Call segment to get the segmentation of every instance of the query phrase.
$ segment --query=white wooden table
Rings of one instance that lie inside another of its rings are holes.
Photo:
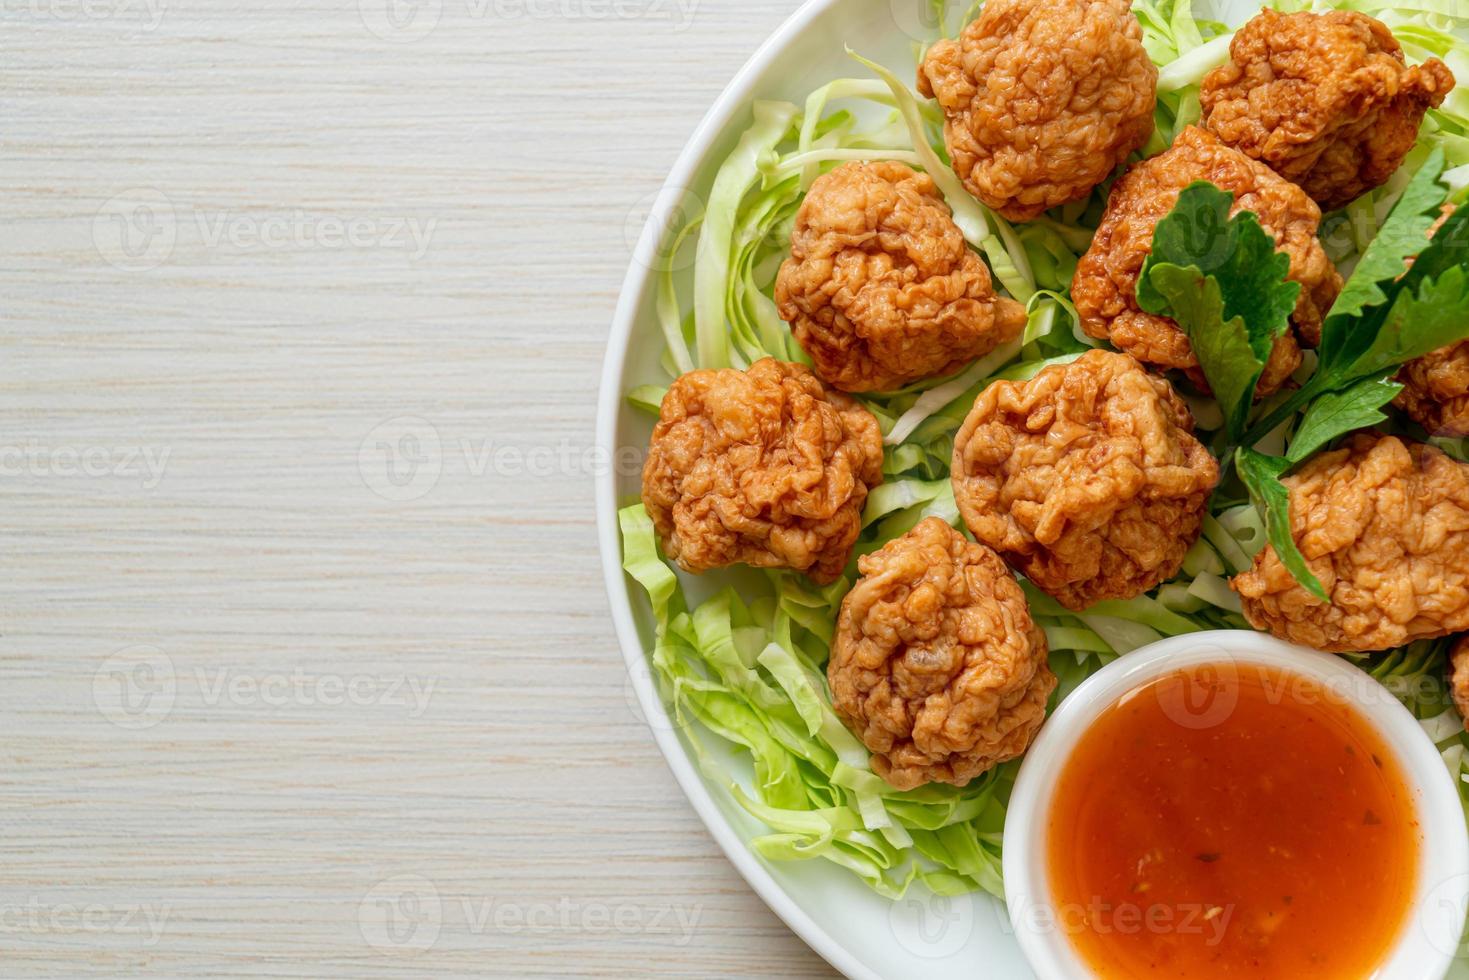
[[[630,703],[595,556],[589,460],[596,382],[613,305],[639,215],[706,106],[794,0],[29,0],[0,6],[0,556],[0,976],[328,977],[830,975],[740,882],[686,805]]]

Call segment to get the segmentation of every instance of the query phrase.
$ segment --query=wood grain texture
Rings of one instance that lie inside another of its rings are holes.
[[[687,806],[630,701],[594,551],[590,448],[596,384],[613,305],[640,216],[700,115],[752,50],[795,6],[787,0],[392,0],[18,0],[0,7],[0,251],[0,548],[0,973],[7,977],[828,976],[831,972],[749,893]]]

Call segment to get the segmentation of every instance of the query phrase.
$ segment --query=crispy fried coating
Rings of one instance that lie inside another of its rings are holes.
[[[1469,629],[1469,465],[1458,463],[1435,448],[1376,433],[1360,433],[1338,450],[1319,454],[1282,482],[1290,489],[1291,532],[1309,567],[1332,598],[1329,604],[1316,599],[1290,575],[1271,546],[1256,557],[1253,567],[1232,580],[1250,623],[1281,638],[1329,652],[1374,651]]]
[[[939,518],[928,518],[904,535],[858,561],[862,577],[843,601],[827,671],[835,711],[872,752],[872,769],[899,790],[934,782],[963,785],[995,765],[1023,754],[1043,722],[1046,703],[1058,680],[1048,667],[1045,634],[1031,619],[1025,597],[1003,562],[991,549],[971,542]]]
[[[1469,730],[1469,635],[1465,635],[1456,642],[1450,653],[1448,668],[1449,689],[1453,702],[1465,724],[1466,730]]]
[[[1383,23],[1363,13],[1346,11],[1282,14],[1267,9],[1245,24],[1231,40],[1231,61],[1211,72],[1202,83],[1200,96],[1205,126],[1227,144],[1264,163],[1285,178],[1301,186],[1325,211],[1340,207],[1388,180],[1415,142],[1426,109],[1440,105],[1454,83],[1452,72],[1436,58],[1409,69],[1399,43]]]
[[[1141,28],[1127,0],[989,0],[956,40],[941,40],[930,47],[917,75],[920,93],[937,98],[945,114],[945,138],[956,173],[975,196],[1010,220],[1027,221],[1049,208],[1084,197],[1148,139],[1153,130],[1157,72],[1143,46]]]
[[[1433,436],[1469,437],[1469,339],[1423,356],[1403,366],[1396,379],[1406,386],[1394,403]]]
[[[1166,380],[1150,375],[1128,355],[1094,350],[1072,363],[1045,368],[1031,382],[995,382],[982,393],[956,436],[952,472],[955,496],[968,529],[1039,587],[1070,609],[1083,609],[1099,600],[1133,598],[1173,576],[1199,533],[1208,497],[1220,478],[1217,462],[1193,436],[1193,418]]]
[[[1113,185],[1102,221],[1090,247],[1080,261],[1072,285],[1072,295],[1086,334],[1110,340],[1113,345],[1150,365],[1185,371],[1201,389],[1206,385],[1188,339],[1173,320],[1140,310],[1135,297],[1137,278],[1150,251],[1156,224],[1173,209],[1182,190],[1194,181],[1207,180],[1236,196],[1232,214],[1246,209],[1257,213],[1261,224],[1290,259],[1288,278],[1303,286],[1292,317],[1293,329],[1278,340],[1257,388],[1261,396],[1277,390],[1301,364],[1300,345],[1313,346],[1319,341],[1321,321],[1340,290],[1343,280],[1316,237],[1321,211],[1301,190],[1197,127],[1186,127],[1169,150],[1132,167]]]
[[[777,307],[824,381],[847,392],[890,391],[922,379],[947,374],[1019,335],[1027,319],[1022,304],[996,295],[985,263],[967,245],[930,177],[900,163],[879,161],[845,164],[816,179],[797,213],[791,240],[791,256],[781,266],[774,290]]]
[[[665,395],[643,472],[642,497],[668,557],[688,572],[698,572],[739,563],[760,567],[787,567],[803,572],[820,585],[840,577],[860,528],[861,514],[869,489],[881,483],[882,441],[877,419],[851,398],[825,388],[806,367],[766,358],[746,370],[696,370],[677,379]]]

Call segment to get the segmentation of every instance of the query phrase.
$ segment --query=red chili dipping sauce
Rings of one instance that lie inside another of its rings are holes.
[[[1405,924],[1416,881],[1422,835],[1410,791],[1392,752],[1343,694],[1296,674],[1246,667],[1204,668],[1168,676],[1133,691],[1103,714],[1080,739],[1056,784],[1047,833],[1049,880],[1058,926],[1097,975],[1110,978],[1358,978],[1369,976],[1387,955]]]

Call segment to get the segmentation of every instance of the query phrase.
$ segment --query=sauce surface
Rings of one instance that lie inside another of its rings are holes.
[[[1416,881],[1422,835],[1408,785],[1379,735],[1342,696],[1298,675],[1252,668],[1205,668],[1168,676],[1132,692],[1104,713],[1079,740],[1058,781],[1047,830],[1049,876],[1058,927],[1097,974],[1106,977],[1211,978],[1368,977],[1390,950],[1406,920]]]

